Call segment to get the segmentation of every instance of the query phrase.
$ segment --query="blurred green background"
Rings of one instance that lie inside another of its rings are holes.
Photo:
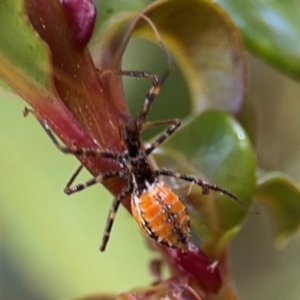
[[[299,186],[300,182],[300,166],[299,162],[300,144],[299,128],[300,122],[299,116],[300,108],[299,96],[300,92],[300,85],[295,81],[283,75],[256,58],[250,56],[250,82],[248,94],[256,114],[255,118],[256,128],[255,145],[259,166],[266,170],[281,170],[291,176]],[[231,249],[232,267],[237,287],[244,299],[250,300],[259,299],[288,299],[296,300],[300,298],[300,288],[298,282],[300,275],[299,255],[300,251],[300,238],[298,233],[291,237],[286,247],[276,248],[274,242],[274,230],[270,216],[265,208],[261,206],[257,206],[260,212],[258,216],[249,215],[242,230],[234,241]]]
[[[75,158],[64,155],[53,146],[34,118],[23,119],[22,112],[25,105],[23,101],[2,94],[0,104],[2,113],[0,121],[0,141],[1,145],[0,168],[0,298],[9,300],[20,299],[67,299],[89,294],[104,292],[120,292],[152,282],[147,268],[150,257],[155,256],[146,247],[139,230],[130,216],[122,207],[119,212],[106,253],[100,253],[98,249],[112,197],[100,185],[70,197],[64,195],[63,188],[78,164]],[[250,72],[249,101],[255,112],[251,117],[256,128],[255,145],[260,166],[268,170],[281,170],[286,172],[299,182],[300,176],[299,101],[300,85],[255,58],[250,58]],[[273,243],[272,226],[268,219],[268,213],[260,206],[260,215],[249,215],[242,231],[235,240],[231,249],[232,267],[237,288],[243,299],[298,300],[300,295],[300,288],[298,283],[300,276],[299,256],[300,242],[299,236],[294,236],[285,249],[277,250]],[[176,69],[166,84],[151,114],[152,120],[168,117],[182,117],[189,112],[187,102],[188,94],[182,77]],[[158,49],[148,43],[135,40],[131,44],[124,60],[124,69],[134,69],[161,72],[166,60]],[[126,96],[134,114],[141,105],[150,83],[134,79],[126,79]],[[80,181],[90,176],[86,173],[81,176]]]

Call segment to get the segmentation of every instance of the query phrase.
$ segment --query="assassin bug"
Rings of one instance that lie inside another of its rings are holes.
[[[115,199],[112,204],[107,223],[100,250],[104,251],[106,247],[115,217],[120,204],[125,196],[131,195],[131,207],[134,218],[142,231],[162,245],[183,250],[187,249],[188,243],[190,236],[189,217],[185,206],[175,193],[160,180],[158,176],[169,176],[196,184],[202,187],[203,194],[208,194],[210,190],[216,191],[224,194],[233,199],[244,208],[244,204],[240,199],[230,192],[223,188],[192,176],[178,173],[170,170],[153,170],[148,163],[147,157],[177,129],[180,125],[180,119],[165,120],[151,123],[144,123],[153,102],[169,72],[168,70],[161,81],[154,75],[153,83],[146,98],[143,106],[136,119],[127,118],[122,121],[120,127],[120,137],[124,144],[126,149],[123,153],[116,153],[94,149],[80,148],[74,146],[70,148],[60,145],[56,138],[48,126],[43,120],[39,119],[42,126],[57,148],[64,153],[78,155],[83,155],[97,157],[101,157],[116,161],[122,165],[124,169],[123,171],[110,171],[93,178],[86,182],[72,186],[72,184],[83,167],[82,164],[77,170],[71,178],[64,189],[65,193],[69,195],[113,177],[119,177],[124,179],[126,184],[122,191]],[[140,135],[142,130],[155,126],[160,126],[162,125],[168,125],[167,130],[162,134],[149,146],[143,151]],[[130,72],[135,76],[140,77],[148,77],[149,73]],[[34,111],[25,108],[25,115]]]
[[[146,72],[130,71],[117,71],[105,70],[98,75],[103,76],[129,76],[139,78],[152,78],[152,83],[141,110],[135,119],[128,116],[122,116],[119,128],[121,140],[125,147],[124,153],[116,153],[99,149],[82,148],[74,146],[70,147],[63,146],[59,143],[46,122],[39,118],[35,112],[26,108],[24,114],[33,113],[37,118],[48,135],[57,148],[64,153],[82,156],[89,156],[106,158],[117,162],[122,166],[122,170],[112,170],[97,176],[83,183],[71,186],[82,169],[82,164],[75,172],[64,189],[65,193],[69,195],[113,177],[122,178],[126,184],[118,196],[113,201],[108,217],[105,230],[100,248],[101,252],[105,250],[117,211],[122,201],[127,195],[131,195],[131,207],[134,218],[141,230],[159,244],[182,250],[187,250],[190,233],[189,216],[185,206],[179,198],[159,177],[166,176],[186,181],[201,186],[203,194],[208,194],[210,190],[222,193],[233,199],[244,208],[244,203],[236,196],[222,187],[191,176],[164,169],[160,170],[153,170],[148,161],[148,156],[162,143],[179,128],[181,123],[179,119],[173,119],[146,123],[146,118],[155,99],[168,76],[172,68],[172,61],[161,41],[160,43],[168,57],[169,65],[161,78],[154,74]],[[155,141],[144,149],[142,145],[141,136],[142,131],[151,127],[168,125],[165,132],[158,137]]]

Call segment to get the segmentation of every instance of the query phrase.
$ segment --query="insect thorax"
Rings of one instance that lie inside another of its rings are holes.
[[[148,162],[147,159],[143,153],[138,156],[139,157],[133,158],[129,158],[129,167],[132,178],[132,180],[134,183],[134,190],[135,188],[137,194],[140,195],[146,190],[148,189],[149,185],[151,185],[156,181],[157,181],[156,177],[154,173],[150,167]]]

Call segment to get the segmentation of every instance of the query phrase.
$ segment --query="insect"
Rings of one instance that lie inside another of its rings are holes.
[[[124,118],[121,123],[120,128],[120,138],[126,147],[124,153],[117,153],[95,149],[81,148],[74,146],[70,148],[60,145],[57,139],[52,132],[47,123],[40,119],[39,120],[44,129],[57,148],[64,153],[78,155],[100,157],[113,160],[119,163],[123,167],[122,171],[114,170],[99,175],[86,182],[72,186],[72,184],[83,167],[82,164],[71,178],[64,189],[65,193],[69,195],[113,177],[118,177],[124,179],[126,183],[123,189],[113,202],[108,217],[105,231],[100,248],[101,252],[105,250],[118,208],[125,196],[131,195],[131,207],[134,218],[142,231],[157,242],[158,244],[183,250],[187,249],[190,233],[189,216],[185,206],[179,198],[159,177],[164,176],[172,177],[193,183],[202,187],[203,194],[208,194],[210,190],[222,193],[233,199],[242,206],[245,204],[235,195],[223,188],[192,176],[179,173],[164,169],[160,170],[153,170],[149,164],[147,157],[172,134],[178,129],[181,123],[179,119],[173,119],[146,123],[145,121],[153,102],[170,71],[169,68],[160,80],[158,76],[144,72],[137,72],[131,71],[129,76],[152,78],[153,80],[151,87],[146,97],[141,110],[136,118]],[[168,127],[165,132],[158,137],[154,142],[144,149],[142,148],[141,133],[145,128],[167,125]],[[25,108],[25,115],[35,112]],[[128,75],[130,72],[122,71],[123,75]]]
[[[201,186],[203,194],[208,194],[211,190],[225,194],[243,207],[244,203],[235,195],[223,188],[190,175],[182,174],[167,169],[153,170],[148,161],[148,156],[171,135],[178,129],[181,123],[180,119],[172,119],[146,123],[146,118],[155,99],[168,76],[172,68],[172,61],[167,51],[166,53],[169,61],[167,69],[161,78],[152,73],[135,71],[116,71],[104,70],[102,76],[127,76],[152,79],[152,84],[145,99],[142,107],[137,117],[123,116],[120,123],[120,139],[124,145],[124,152],[116,153],[99,149],[82,148],[74,146],[68,147],[61,145],[46,122],[39,118],[35,111],[25,108],[24,114],[33,113],[57,148],[64,153],[85,156],[101,157],[115,161],[122,166],[122,170],[113,170],[100,174],[86,182],[72,186],[74,181],[82,169],[82,164],[75,172],[64,189],[65,193],[69,195],[113,177],[122,178],[125,182],[125,186],[114,200],[111,206],[100,248],[101,252],[105,250],[118,209],[122,201],[129,194],[131,198],[131,209],[135,220],[142,231],[161,245],[179,249],[183,251],[187,250],[190,233],[189,215],[184,204],[174,192],[161,180],[160,176],[171,177],[182,180]],[[157,139],[144,149],[142,146],[141,131],[156,126],[167,126],[166,130]],[[163,45],[162,48],[166,51]]]

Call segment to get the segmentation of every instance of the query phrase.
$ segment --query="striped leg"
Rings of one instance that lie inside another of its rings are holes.
[[[211,190],[222,193],[223,194],[234,200],[244,211],[248,212],[248,208],[244,202],[232,193],[229,191],[217,185],[213,184],[210,183],[190,175],[181,174],[170,170],[156,170],[155,173],[156,176],[160,176],[160,175],[172,177],[186,181],[191,182],[198,185],[202,187],[202,193],[206,195],[209,194],[210,190]]]
[[[161,48],[166,56],[167,60],[167,66],[162,76],[160,77],[152,73],[147,72],[131,71],[117,71],[107,70],[99,71],[100,75],[107,76],[113,75],[126,76],[138,78],[151,78],[153,81],[148,93],[144,101],[143,107],[138,115],[137,119],[138,127],[141,129],[150,110],[152,104],[155,98],[159,93],[161,88],[164,84],[170,73],[173,69],[173,61],[171,56],[161,39],[158,31],[155,26],[149,18],[145,16],[141,16],[150,26],[154,33]]]
[[[160,80],[157,76],[153,78],[152,86],[151,86],[147,95],[144,101],[144,103],[140,112],[137,118],[138,126],[141,129],[150,110],[152,104],[156,97],[159,93],[161,88],[169,75],[173,68],[172,62],[170,61],[165,71]]]
[[[116,215],[119,207],[124,197],[132,192],[132,187],[126,174],[118,171],[113,171],[98,175],[98,176],[82,184],[79,184],[75,186],[71,187],[72,184],[84,166],[81,165],[75,172],[69,181],[64,189],[65,193],[69,195],[82,190],[94,184],[99,183],[109,178],[114,177],[119,177],[124,179],[127,183],[122,191],[113,202],[108,217],[105,230],[100,248],[101,251],[104,251],[108,242],[110,234],[114,221]]]
[[[108,242],[111,230],[117,213],[119,207],[124,197],[132,193],[133,189],[133,188],[128,179],[126,187],[124,187],[120,194],[115,198],[111,206],[111,208],[108,216],[105,230],[100,247],[100,251],[105,251],[106,246]]]
[[[160,78],[160,79],[156,76],[157,77],[153,77],[153,82],[151,87],[146,97],[142,108],[136,120],[139,128],[141,129],[150,110],[152,104],[156,96],[159,94],[160,90],[170,73],[173,69],[173,61],[171,56],[161,39],[160,35],[154,23],[146,16],[142,14],[139,16],[146,21],[148,23],[152,30],[159,44],[167,59],[168,63],[164,73]]]
[[[158,77],[156,74],[144,71],[132,71],[116,70],[116,71],[108,69],[103,69],[105,70],[97,70],[99,76],[120,76],[131,77],[141,79],[152,79],[153,82],[158,81],[159,81]]]
[[[108,70],[99,70],[99,76],[124,76],[138,78],[148,79],[152,79],[152,84],[148,93],[146,97],[142,108],[137,118],[139,128],[142,128],[144,122],[148,113],[149,113],[151,106],[156,96],[159,94],[160,90],[172,69],[172,65],[170,63],[163,75],[161,81],[157,75],[153,73],[138,71],[125,71],[121,70],[115,71],[107,69]]]
[[[64,190],[64,192],[68,195],[75,193],[93,185],[97,183],[100,183],[110,178],[115,177],[123,178],[124,180],[128,181],[128,177],[125,173],[118,171],[109,171],[103,174],[99,174],[99,175],[83,183],[78,184],[74,186],[71,186],[77,176],[82,169],[82,164],[75,172],[67,184]]]
[[[71,154],[80,156],[99,157],[111,159],[120,162],[122,162],[122,155],[117,153],[115,153],[108,151],[104,151],[98,148],[86,148],[74,146],[67,147],[60,144],[57,139],[48,125],[44,120],[40,119],[34,111],[27,108],[25,108],[24,112],[24,116],[26,116],[30,113],[32,113],[38,120],[42,127],[56,147],[62,152],[66,154]]]
[[[180,119],[173,119],[169,120],[166,120],[148,123],[146,123],[143,125],[143,129],[147,129],[151,127],[165,125],[170,125],[165,132],[158,137],[145,151],[146,155],[148,155],[156,148],[162,143],[173,133],[178,129],[181,124],[181,123]]]

